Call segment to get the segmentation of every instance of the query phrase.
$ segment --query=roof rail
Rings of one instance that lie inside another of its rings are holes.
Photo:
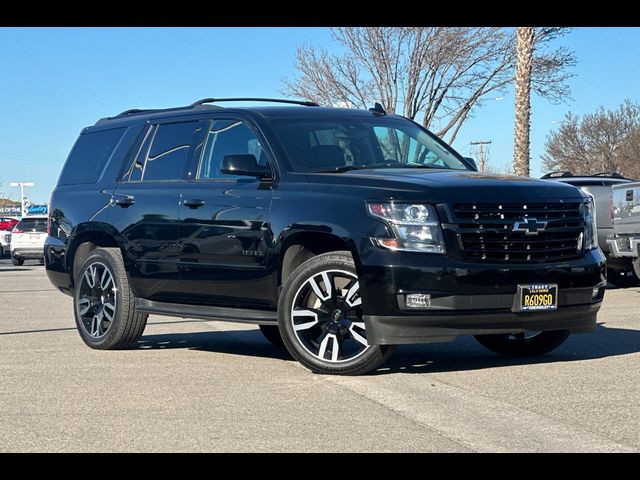
[[[243,98],[240,97],[236,98],[205,98],[197,101],[189,106],[194,107],[208,103],[228,102],[241,101],[251,101],[270,102],[275,103],[296,104],[306,106],[312,106],[316,107],[320,105],[312,101],[300,100],[279,99],[267,98],[251,97]]]
[[[626,177],[617,172],[600,172],[592,175],[590,176],[599,177],[607,177],[625,179]]]
[[[555,171],[546,174],[541,177],[543,179],[552,178],[565,177],[569,177],[574,176],[572,172],[568,171]]]

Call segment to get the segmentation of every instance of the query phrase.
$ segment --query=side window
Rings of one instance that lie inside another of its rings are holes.
[[[132,181],[149,181],[182,179],[192,139],[202,125],[199,121],[188,122],[153,125],[148,129],[134,160],[131,166],[123,178]]]
[[[97,181],[126,129],[124,128],[115,128],[117,129],[106,130],[90,133],[85,133],[79,137],[70,154],[59,180],[59,185],[95,183]]]
[[[220,167],[224,156],[235,154],[254,154],[259,164],[267,164],[267,158],[262,146],[253,131],[243,122],[236,120],[216,120],[211,123],[203,152],[198,168],[196,178],[201,179],[237,179],[246,177],[220,173]]]

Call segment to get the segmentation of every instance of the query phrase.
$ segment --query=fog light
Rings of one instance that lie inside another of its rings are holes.
[[[597,286],[593,288],[592,293],[592,298],[595,298],[599,296],[600,288],[603,288],[599,286]]]
[[[405,306],[408,308],[428,308],[430,305],[430,301],[431,299],[430,294],[407,294],[405,298]]]

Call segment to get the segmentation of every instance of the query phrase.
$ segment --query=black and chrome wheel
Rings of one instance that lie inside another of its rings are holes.
[[[365,323],[362,316],[362,301],[358,279],[351,255],[347,252],[331,252],[314,257],[304,263],[294,271],[284,285],[278,308],[279,325],[285,345],[294,358],[316,373],[345,374],[362,374],[374,369],[384,362],[393,352],[393,346],[370,345],[367,340]]]
[[[114,248],[98,248],[92,252],[78,271],[78,276],[75,280],[74,308],[77,327],[81,337],[88,346],[98,349],[120,349],[130,347],[141,336],[146,325],[147,315],[135,312],[133,295],[129,287],[120,251]]]
[[[556,331],[528,332],[507,334],[479,335],[475,336],[476,340],[486,348],[495,353],[506,356],[514,357],[533,356],[542,355],[552,351],[561,345],[569,337],[570,332],[566,330],[558,330]]]

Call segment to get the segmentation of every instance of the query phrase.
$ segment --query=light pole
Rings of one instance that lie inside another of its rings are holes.
[[[26,216],[25,210],[24,195],[24,187],[30,187],[34,186],[34,182],[11,182],[10,185],[12,187],[20,187],[21,208],[21,212],[22,216]]]

